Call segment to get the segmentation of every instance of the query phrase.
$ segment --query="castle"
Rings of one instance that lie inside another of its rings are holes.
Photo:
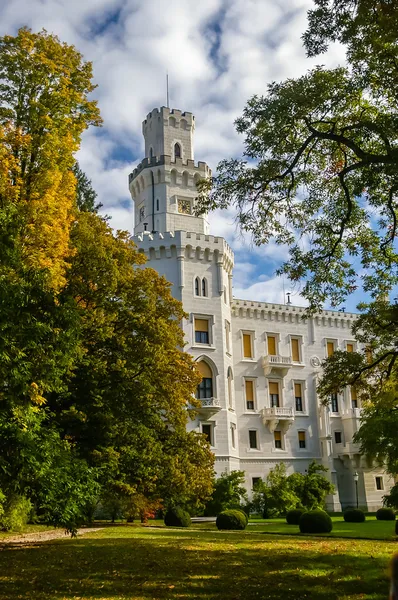
[[[343,394],[333,396],[328,407],[320,405],[316,391],[322,360],[337,349],[354,351],[357,344],[350,331],[356,315],[343,312],[325,311],[311,318],[302,319],[304,309],[300,307],[235,299],[232,294],[234,254],[223,238],[210,235],[208,215],[194,216],[193,209],[199,180],[212,174],[205,162],[194,163],[193,144],[195,121],[193,114],[163,107],[149,113],[143,123],[145,157],[129,176],[129,187],[135,208],[134,241],[147,258],[147,264],[171,281],[173,297],[181,301],[188,317],[182,324],[187,342],[186,351],[192,354],[203,377],[196,393],[202,404],[196,419],[189,427],[206,434],[216,457],[215,468],[218,475],[225,471],[240,470],[245,472],[248,491],[277,464],[284,462],[288,472],[305,472],[313,458],[325,465],[337,492],[327,499],[328,509],[338,511],[348,506],[357,506],[374,510],[382,505],[382,498],[394,483],[380,467],[368,462],[353,442],[353,435],[360,425],[361,408],[354,389],[345,389]]]

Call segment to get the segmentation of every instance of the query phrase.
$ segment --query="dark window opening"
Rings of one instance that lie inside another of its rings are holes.
[[[206,279],[203,279],[202,282],[202,296],[207,296],[207,284]]]
[[[200,295],[200,282],[199,278],[196,278],[195,281],[195,295],[198,296]]]
[[[181,158],[181,148],[179,144],[177,142],[174,147],[174,149],[175,159],[180,158]]]
[[[272,407],[279,407],[279,395],[277,394],[270,394],[271,406]]]
[[[383,490],[383,482],[382,477],[376,477],[376,489],[379,490]]]
[[[249,430],[249,447],[252,449],[257,449],[257,431],[253,430]]]
[[[213,445],[212,432],[212,425],[206,424],[202,424],[202,432],[206,437],[211,446]]]
[[[197,398],[200,399],[212,398],[213,397],[213,393],[212,378],[208,378],[204,377],[201,382],[197,387]]]
[[[253,477],[252,480],[252,489],[255,490],[261,481],[261,477]]]
[[[337,394],[332,394],[331,397],[331,408],[332,412],[336,413],[339,412],[338,403],[338,398]]]
[[[335,443],[337,444],[341,444],[342,442],[342,433],[338,431],[337,430],[334,434],[335,439]]]
[[[196,343],[209,344],[209,334],[208,332],[200,331],[195,331],[195,341]]]

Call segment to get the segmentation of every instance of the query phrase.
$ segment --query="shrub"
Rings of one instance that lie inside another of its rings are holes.
[[[166,513],[164,518],[164,522],[166,526],[182,527],[189,527],[191,524],[191,518],[189,514],[180,507],[175,507],[177,508],[172,508],[168,509]]]
[[[385,507],[377,510],[376,515],[376,520],[380,520],[392,521],[396,519],[394,511],[390,508],[385,508]]]
[[[350,509],[346,509],[343,514],[344,520],[345,522],[358,523],[364,522],[366,518],[364,513],[363,511],[359,509],[352,508]]]
[[[299,523],[300,518],[305,511],[301,509],[291,509],[293,510],[289,510],[286,514],[286,523],[294,525],[298,525]]]
[[[216,521],[216,525],[219,530],[244,530],[247,525],[247,516],[243,511],[237,510],[227,510],[220,513],[217,517]]]
[[[32,508],[31,502],[23,496],[16,495],[10,498],[5,507],[4,513],[1,517],[0,524],[1,529],[8,531],[17,531],[23,528],[27,524]]]
[[[395,533],[398,537],[398,519],[395,523]]]
[[[320,509],[315,510],[303,513],[300,518],[299,523],[300,533],[329,533],[333,528],[332,521],[329,515],[325,512]]]

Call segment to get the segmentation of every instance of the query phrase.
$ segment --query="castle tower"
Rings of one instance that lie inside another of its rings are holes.
[[[193,138],[195,123],[194,116],[190,113],[164,107],[150,111],[143,123],[142,128],[145,141],[145,157],[129,176],[129,187],[135,208],[135,235],[145,231],[162,233],[182,230],[206,234],[210,231],[206,215],[198,217],[193,215],[194,202],[197,195],[197,184],[200,179],[210,177],[211,171],[204,161],[195,165],[193,158]]]

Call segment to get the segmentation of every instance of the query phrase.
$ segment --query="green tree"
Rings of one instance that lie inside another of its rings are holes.
[[[294,473],[288,476],[287,481],[288,486],[299,499],[300,506],[308,510],[311,510],[324,507],[326,496],[334,494],[335,490],[333,484],[323,475],[329,470],[322,465],[312,461],[309,466],[305,474],[299,473]]]
[[[397,3],[373,0],[315,0],[316,9],[309,11],[309,27],[303,38],[308,54],[314,56],[326,50],[330,42],[339,41],[347,47],[347,66],[334,69],[315,68],[302,77],[270,84],[266,95],[253,97],[236,123],[237,131],[245,136],[245,158],[221,161],[214,181],[202,183],[198,211],[235,206],[241,229],[252,233],[256,244],[266,244],[271,240],[289,247],[290,257],[278,272],[286,274],[292,282],[304,282],[302,294],[309,302],[308,314],[321,310],[327,300],[337,308],[356,289],[368,295],[368,303],[359,305],[361,315],[353,330],[359,343],[357,353],[336,353],[326,361],[324,377],[319,389],[325,403],[329,402],[330,393],[341,390],[346,385],[355,385],[365,408],[361,429],[355,439],[361,443],[362,452],[384,459],[389,469],[397,469],[388,419],[398,411],[398,397],[394,395],[397,378],[397,305],[388,299],[398,282],[397,224],[398,188],[398,120],[396,106],[398,95],[398,49],[396,23],[398,16]],[[371,433],[375,415],[385,435],[379,435],[379,445]]]
[[[208,516],[216,516],[224,510],[231,508],[243,507],[243,505],[247,503],[247,493],[244,486],[245,478],[245,472],[236,470],[229,473],[222,473],[220,477],[214,480],[214,489],[212,495],[205,508],[205,514]]]
[[[76,200],[77,208],[81,211],[97,212],[103,205],[99,203],[95,203],[97,196],[97,192],[93,189],[91,180],[87,176],[81,169],[78,162],[76,162],[72,169],[76,180]]]
[[[254,490],[252,503],[253,509],[257,513],[262,514],[264,518],[268,518],[283,515],[289,510],[296,508],[300,505],[300,499],[289,484],[289,479],[286,474],[286,466],[282,463],[277,465],[270,471],[265,480],[258,482]]]

